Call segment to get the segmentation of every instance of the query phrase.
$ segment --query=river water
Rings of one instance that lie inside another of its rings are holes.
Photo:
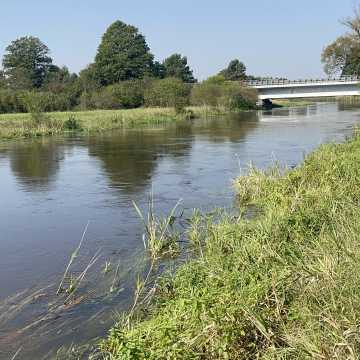
[[[318,103],[305,107],[258,112],[245,112],[238,115],[185,122],[143,130],[125,130],[90,136],[45,138],[33,140],[0,142],[0,359],[8,359],[22,346],[17,359],[33,359],[50,358],[50,352],[62,344],[69,345],[73,342],[86,342],[97,336],[103,336],[114,321],[114,313],[127,307],[131,301],[136,270],[143,253],[142,224],[131,202],[135,201],[144,210],[150,192],[154,193],[155,210],[159,214],[167,214],[178,200],[182,199],[181,209],[188,215],[194,207],[206,212],[216,207],[230,208],[233,203],[231,180],[245,171],[250,162],[261,169],[270,166],[275,162],[292,167],[300,163],[305,155],[322,143],[342,140],[351,133],[354,126],[360,123],[360,111],[355,107],[332,103]],[[88,226],[80,253],[76,260],[74,275],[83,270],[98,250],[100,255],[82,283],[78,298],[70,305],[62,306],[55,293],[71,254],[77,246],[87,223]],[[111,266],[108,275],[101,271],[107,261]],[[117,291],[110,293],[109,288],[116,279]],[[116,264],[119,264],[118,277],[114,276]]]

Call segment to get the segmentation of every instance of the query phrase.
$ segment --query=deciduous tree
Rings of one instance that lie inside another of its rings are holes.
[[[28,36],[30,37],[22,37],[14,41],[6,48],[6,52],[3,59],[3,66],[5,74],[11,86],[17,88],[29,88],[27,87],[37,88],[41,87],[48,72],[52,64],[52,59],[49,55],[49,50],[47,46],[36,37]]]
[[[334,76],[338,75],[342,76],[347,75],[353,75],[360,76],[360,8],[354,10],[354,15],[345,19],[342,22],[350,31],[344,35],[338,38],[324,49],[321,58],[325,72],[329,75]]]
[[[163,64],[165,77],[171,77],[179,79],[187,83],[192,83],[197,82],[193,75],[193,71],[190,68],[188,64],[187,57],[183,56],[179,54],[173,54],[164,60]]]
[[[224,76],[226,80],[235,81],[239,81],[244,80],[247,78],[246,73],[246,67],[243,62],[237,59],[235,59],[231,61],[226,69],[222,70],[219,74]]]
[[[109,27],[103,36],[95,60],[95,72],[97,77],[102,85],[108,85],[116,83],[120,81],[141,78],[151,74],[153,65],[153,57],[147,44],[144,36],[140,33],[136,27],[126,24],[120,21],[116,21]]]
[[[4,71],[0,70],[0,89],[3,88],[5,88],[7,85],[6,79]]]

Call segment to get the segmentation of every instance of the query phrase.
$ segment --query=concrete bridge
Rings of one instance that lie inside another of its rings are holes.
[[[248,81],[248,86],[258,89],[259,95],[259,99],[263,101],[275,99],[307,98],[324,97],[332,97],[353,96],[360,95],[360,80],[356,77],[343,77],[335,79],[303,80],[264,79]]]

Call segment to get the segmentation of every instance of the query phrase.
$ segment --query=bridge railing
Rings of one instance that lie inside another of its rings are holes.
[[[302,79],[296,80],[280,79],[276,79],[270,78],[272,79],[251,80],[247,81],[247,85],[250,86],[264,86],[269,85],[267,86],[276,85],[299,84],[310,84],[314,83],[317,84],[322,83],[337,82],[341,82],[360,81],[360,79],[356,76],[344,76],[342,77],[337,78],[317,79]]]

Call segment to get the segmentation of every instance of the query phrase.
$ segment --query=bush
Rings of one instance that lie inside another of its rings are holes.
[[[224,83],[218,83],[207,80],[198,85],[196,85],[192,88],[191,95],[191,104],[197,106],[204,106],[219,107],[219,100],[224,94]]]
[[[37,123],[40,123],[45,120],[45,116],[44,113],[46,109],[48,98],[43,94],[39,92],[31,91],[32,92],[25,92],[22,96],[22,100],[27,112],[31,114],[32,120]]]
[[[75,116],[76,115],[70,115],[68,119],[64,122],[63,127],[66,130],[81,130],[81,126]]]
[[[127,109],[134,108],[138,108],[144,104],[144,81],[134,80],[132,81],[125,81],[115,85],[111,86],[111,90],[113,95],[119,102],[120,108]]]
[[[257,91],[253,89],[245,87],[237,83],[226,81],[223,76],[214,76],[199,84],[194,86],[191,92],[191,105],[202,106],[221,107],[231,111],[242,109],[250,109],[254,108],[258,99]]]
[[[226,84],[224,91],[224,95],[220,99],[220,105],[227,109],[231,111],[235,111],[241,109],[246,110],[253,109],[256,105],[258,99],[257,90],[235,84],[233,83],[231,84]]]
[[[111,94],[107,88],[103,88],[98,90],[90,92],[83,92],[80,98],[80,108],[83,110],[106,109],[112,109],[116,108],[116,100],[112,98]]]
[[[6,89],[1,89],[0,92],[0,113],[19,113],[26,112],[26,109],[24,105],[21,96],[22,98],[22,92],[18,92]]]
[[[184,108],[189,104],[190,96],[191,86],[187,84],[176,78],[164,78],[166,79],[157,80],[153,81],[149,88],[145,90],[144,98],[145,102],[145,106],[150,107],[174,107],[177,112],[183,112]]]
[[[85,110],[94,109],[124,109],[137,108],[143,105],[144,101],[144,80],[131,80],[129,81],[124,81],[117,84],[111,85],[92,92],[84,92],[80,98],[80,107]]]

